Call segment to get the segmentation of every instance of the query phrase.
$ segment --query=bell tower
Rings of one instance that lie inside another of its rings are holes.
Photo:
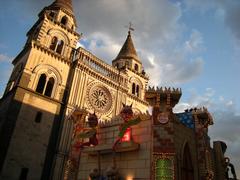
[[[76,30],[77,25],[75,19],[71,0],[56,0],[50,5],[46,7],[39,13],[37,22],[33,26],[27,33],[27,40],[23,49],[12,62],[14,67],[3,96],[0,100],[0,140],[1,144],[0,149],[0,179],[21,179],[49,179],[54,154],[60,129],[61,118],[63,116],[69,84],[69,80],[71,72],[73,52],[80,37]]]
[[[73,13],[72,2],[71,0],[57,0],[49,6],[44,8],[39,14],[39,19],[29,31],[27,34],[28,38],[26,45],[32,42],[32,41],[36,41],[38,44],[46,47],[57,55],[62,56],[66,58],[70,58],[71,48],[76,47],[77,40],[79,39],[79,35],[76,32],[76,22],[75,17]]]
[[[132,103],[135,104],[140,101],[144,104],[145,98],[145,90],[149,79],[145,72],[141,61],[134,46],[134,44],[132,38],[132,32],[134,29],[133,30],[132,25],[130,22],[130,25],[127,37],[119,53],[116,58],[112,61],[112,66],[116,68],[121,72],[123,72],[127,74],[128,78],[128,94],[130,95],[127,101],[128,104]],[[137,107],[137,109],[144,109],[144,107]]]

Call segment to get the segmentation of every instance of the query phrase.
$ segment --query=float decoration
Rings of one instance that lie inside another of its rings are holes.
[[[119,128],[119,132],[118,137],[113,146],[113,150],[116,152],[132,151],[135,150],[139,149],[140,145],[137,143],[135,143],[132,137],[132,129],[131,127],[140,123],[141,121],[141,119],[139,115],[135,115],[135,117],[132,110],[132,105],[128,106],[124,104],[123,103],[123,108],[120,113],[120,116],[123,120],[123,124],[121,124]]]
[[[83,123],[85,123],[85,119],[87,115],[86,111],[75,110],[72,114],[70,118],[73,122],[74,124],[73,130],[72,141],[71,146],[69,152],[69,157],[66,163],[64,173],[64,180],[73,179],[77,178],[77,174],[81,153],[81,149],[85,146],[91,146],[91,145],[95,146],[98,144],[98,140],[96,134],[97,134],[97,130],[96,128],[98,124],[98,119],[94,112],[94,114],[89,114],[88,119],[88,123],[90,128],[84,128]],[[87,139],[88,137],[89,141],[85,142],[84,143],[84,139]]]

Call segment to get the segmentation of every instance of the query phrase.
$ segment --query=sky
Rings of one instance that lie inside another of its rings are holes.
[[[139,0],[73,0],[75,15],[77,19],[78,28],[78,32],[83,34],[80,44],[105,61],[110,64],[112,60],[116,57],[127,36],[127,30],[125,26],[131,21],[135,30],[132,34],[132,37],[139,56],[143,63],[145,71],[149,74],[150,80],[149,85],[182,88],[183,94],[179,104],[175,108],[175,112],[183,111],[185,108],[206,106],[212,114],[214,119],[214,125],[209,128],[209,134],[213,140],[223,140],[228,144],[227,154],[235,165],[237,170],[238,177],[240,177],[240,87],[239,79],[240,75],[240,0]],[[48,5],[53,1],[49,0],[0,0],[0,94],[3,94],[8,79],[12,68],[11,62],[22,49],[26,40],[26,33],[37,20],[37,15],[43,7]]]

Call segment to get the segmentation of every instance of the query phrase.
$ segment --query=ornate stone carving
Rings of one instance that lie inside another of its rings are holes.
[[[88,98],[89,104],[93,110],[101,114],[104,113],[106,113],[111,109],[112,105],[112,96],[109,90],[104,86],[99,84],[95,84],[89,88],[88,94]]]

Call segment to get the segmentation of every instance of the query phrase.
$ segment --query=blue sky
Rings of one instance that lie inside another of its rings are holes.
[[[194,106],[206,106],[213,115],[215,124],[210,129],[210,134],[213,140],[221,139],[226,141],[229,147],[228,152],[230,157],[235,157],[233,161],[236,165],[240,163],[240,152],[240,98],[239,94],[240,90],[240,84],[238,80],[240,76],[240,23],[239,19],[240,15],[240,1],[236,0],[168,0],[134,0],[130,1],[124,0],[120,1],[114,0],[74,0],[74,7],[78,25],[78,31],[83,33],[83,38],[80,43],[92,52],[109,63],[114,59],[121,47],[127,35],[127,31],[124,27],[130,20],[133,24],[135,29],[133,33],[133,39],[137,50],[146,70],[150,76],[150,85],[181,87],[183,92],[181,102],[176,108],[176,112]],[[10,0],[6,1],[0,0],[0,7],[0,94],[2,94],[11,71],[11,61],[20,51],[23,47],[26,40],[25,34],[37,19],[38,12],[45,6],[50,4],[52,0]],[[238,177],[240,173],[238,169]]]

